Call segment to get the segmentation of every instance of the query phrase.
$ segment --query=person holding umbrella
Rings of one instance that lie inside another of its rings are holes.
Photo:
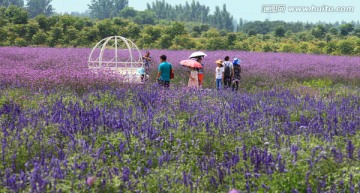
[[[196,69],[200,69],[203,68],[202,64],[197,61],[193,59],[186,59],[188,60],[184,60],[180,61],[180,64],[183,66],[189,67],[190,70],[189,73],[188,87],[193,87],[197,88],[199,87],[198,74],[198,70]]]
[[[202,62],[203,57],[207,56],[206,55],[204,52],[198,51],[193,53],[189,56],[190,60],[191,58],[195,58],[198,63],[200,63],[202,67],[200,68],[196,68],[196,69],[198,72],[198,79],[199,87],[202,87],[204,75],[204,72],[203,67],[204,69],[204,64]]]
[[[190,69],[190,74],[188,82],[188,87],[190,88],[194,88],[198,89],[199,87],[198,74],[198,70],[195,70],[197,69],[193,67],[189,67]]]
[[[161,55],[160,58],[161,63],[160,63],[158,67],[158,71],[157,78],[156,78],[159,84],[160,85],[166,87],[166,88],[170,86],[170,74],[173,69],[171,63],[167,62],[167,56],[165,55]]]

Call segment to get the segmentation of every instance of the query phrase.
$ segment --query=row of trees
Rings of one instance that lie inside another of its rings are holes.
[[[119,16],[121,10],[128,6],[128,0],[93,0],[90,2],[92,3],[88,5],[89,7],[91,17],[99,19],[102,19],[111,18]]]
[[[358,20],[358,22],[342,23],[337,22],[332,24],[330,23],[316,23],[318,24],[308,23],[297,22],[271,21],[267,20],[265,21],[260,21],[248,22],[242,25],[242,27],[238,30],[250,35],[261,34],[267,34],[276,31],[276,36],[283,36],[287,33],[294,33],[306,31],[311,31],[311,34],[318,38],[323,38],[328,33],[335,35],[339,35],[346,36],[350,34],[360,32],[360,24]]]
[[[199,23],[222,30],[229,32],[232,31],[240,31],[250,35],[261,34],[267,34],[276,30],[278,36],[284,36],[286,32],[296,33],[313,29],[312,35],[320,37],[327,33],[339,33],[342,35],[347,35],[355,32],[360,25],[359,21],[350,23],[322,24],[320,28],[318,24],[295,22],[297,23],[288,23],[281,21],[261,21],[247,22],[240,18],[238,24],[227,10],[225,3],[222,8],[216,6],[213,14],[210,14],[210,8],[194,0],[189,3],[181,4],[173,6],[165,2],[165,0],[157,0],[150,4],[148,2],[146,11],[138,11],[128,6],[129,0],[92,0],[89,5],[89,10],[83,13],[72,13],[72,15],[89,17],[100,20],[110,18],[120,17],[129,19],[138,24],[164,24],[164,21],[178,21],[198,24]],[[0,5],[6,8],[10,6],[16,6],[22,8],[26,11],[29,18],[34,18],[42,13],[44,16],[58,15],[54,10],[51,4],[53,0],[27,0],[25,5],[24,0],[0,0]]]
[[[0,46],[35,46],[66,47],[70,46],[77,47],[92,47],[100,40],[106,37],[114,35],[118,35],[126,37],[134,41],[141,48],[176,49],[217,50],[234,49],[239,50],[269,52],[290,52],[344,55],[360,55],[360,31],[351,24],[341,24],[337,29],[338,33],[328,29],[328,27],[318,24],[310,28],[305,28],[305,31],[294,32],[290,30],[278,30],[281,28],[274,28],[266,34],[251,34],[243,32],[231,32],[214,28],[207,24],[175,22],[163,21],[155,25],[146,25],[140,24],[128,19],[117,17],[110,19],[98,20],[94,20],[90,18],[74,17],[69,15],[63,15],[48,17],[44,15],[40,15],[32,19],[27,17],[27,12],[22,8],[14,6],[0,8]],[[345,34],[341,33],[343,29],[348,29],[348,33]],[[317,35],[320,30],[322,35]]]
[[[89,5],[89,15],[94,18],[101,19],[110,18],[119,16],[119,12],[123,9],[128,6],[128,0],[92,0]],[[51,4],[53,0],[27,0],[25,6],[24,0],[0,0],[0,6],[7,7],[11,6],[15,6],[23,8],[27,11],[30,18],[33,18],[41,14],[48,16],[54,14],[54,9]]]
[[[26,6],[25,10],[27,11],[29,17],[32,18],[36,17],[38,15],[43,14],[47,16],[48,16],[52,15],[54,10],[51,4],[52,0],[27,0]],[[6,7],[14,6],[22,8],[24,8],[25,2],[24,4],[24,0],[0,0],[0,7],[2,6],[8,8]]]
[[[230,31],[234,31],[234,21],[233,16],[227,11],[225,3],[221,10],[219,6],[216,6],[213,14],[210,14],[210,9],[208,6],[202,5],[198,2],[192,1],[190,5],[187,1],[184,6],[180,4],[173,6],[165,2],[165,0],[161,1],[157,0],[151,4],[147,4],[147,10],[155,12],[157,19],[161,20],[159,19],[174,21],[195,22],[200,23],[207,24],[218,29],[224,29]]]
[[[117,17],[132,18],[135,22],[143,24],[154,24],[160,20],[175,21],[196,22],[206,24],[219,29],[224,29],[230,31],[234,31],[234,20],[230,13],[226,9],[225,3],[222,8],[216,6],[214,13],[210,15],[210,8],[192,0],[190,5],[187,1],[184,6],[180,4],[180,5],[173,6],[167,3],[163,0],[161,1],[157,0],[151,4],[147,4],[147,10],[143,11],[137,11],[132,8],[128,7],[129,1],[127,0],[92,0],[88,6],[89,10],[85,13],[81,14],[79,13],[71,13],[80,16],[90,16],[91,18],[100,20],[104,19]],[[0,6],[8,7],[11,5],[23,8],[27,11],[30,18],[34,18],[38,15],[43,14],[47,16],[57,14],[51,4],[52,0],[28,0],[25,6],[24,0],[0,0]]]

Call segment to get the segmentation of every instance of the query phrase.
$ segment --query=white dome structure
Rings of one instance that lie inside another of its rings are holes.
[[[95,45],[90,54],[88,60],[88,68],[96,72],[100,70],[108,71],[118,75],[122,78],[127,82],[142,82],[145,80],[146,76],[141,53],[137,46],[130,40],[120,36],[111,36],[101,40]]]

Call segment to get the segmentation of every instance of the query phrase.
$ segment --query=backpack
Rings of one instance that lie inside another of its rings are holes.
[[[224,77],[230,77],[231,76],[231,72],[230,63],[229,61],[225,61],[224,64]]]

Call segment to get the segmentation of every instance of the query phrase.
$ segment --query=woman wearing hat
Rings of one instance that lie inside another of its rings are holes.
[[[222,82],[224,78],[224,69],[222,64],[223,62],[224,61],[220,60],[220,59],[215,62],[217,66],[215,72],[216,86],[217,90],[221,89],[222,87]]]

